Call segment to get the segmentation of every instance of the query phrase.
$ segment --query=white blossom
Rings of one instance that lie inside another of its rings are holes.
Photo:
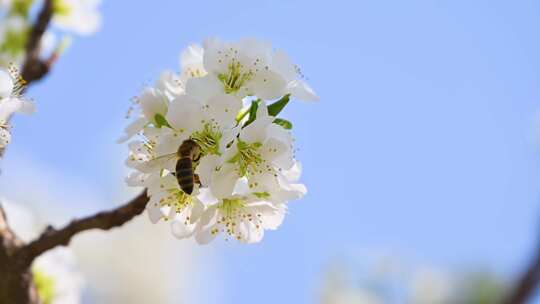
[[[0,148],[7,146],[11,139],[11,136],[9,130],[9,120],[13,113],[18,112],[26,114],[31,114],[34,110],[34,105],[30,102],[22,98],[21,94],[24,87],[24,82],[18,73],[14,68],[11,68],[7,71],[0,69]]]
[[[87,35],[95,33],[101,27],[101,15],[99,11],[99,5],[101,4],[101,0],[55,0],[55,10],[53,20],[55,26],[63,30],[73,32],[80,35]]]
[[[76,259],[74,255],[69,249],[59,247],[45,253],[37,258],[34,262],[32,268],[34,279],[39,296],[44,304],[74,304],[81,303],[81,295],[84,284],[84,279],[77,265]]]
[[[151,221],[155,223],[160,220],[171,221],[172,234],[179,238],[185,238],[191,236],[195,231],[197,221],[204,210],[204,206],[198,197],[200,189],[196,189],[192,195],[188,195],[181,190],[175,177],[170,174],[161,177],[153,175],[148,183],[148,192],[150,199],[147,205],[147,210]]]
[[[200,220],[195,237],[198,243],[202,244],[206,244],[213,240],[219,233],[224,233],[227,238],[229,237],[245,243],[254,243],[258,242],[263,238],[265,229],[276,230],[282,223],[287,209],[285,204],[281,204],[277,205],[268,200],[266,195],[255,193],[250,193],[245,191],[247,187],[241,186],[237,188],[245,188],[228,196],[219,199],[208,195],[206,198],[206,203],[213,202],[204,212],[200,218]],[[246,184],[246,180],[239,180],[238,185]]]
[[[187,92],[204,100],[215,94],[222,92],[235,95],[241,98],[248,96],[256,96],[262,99],[276,99],[290,93],[293,97],[305,100],[314,100],[319,99],[312,89],[302,80],[297,77],[297,69],[283,51],[273,51],[270,44],[254,39],[246,39],[235,42],[224,42],[218,39],[207,39],[204,44],[204,68],[208,74],[204,77],[192,78],[187,83]]]

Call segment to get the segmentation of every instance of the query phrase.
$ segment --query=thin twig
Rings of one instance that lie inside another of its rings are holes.
[[[117,227],[121,226],[143,212],[148,201],[147,195],[145,191],[126,204],[115,209],[108,211],[101,212],[89,217],[74,220],[64,228],[56,229],[50,226],[44,231],[40,237],[24,246],[15,254],[16,259],[22,263],[28,265],[37,257],[46,251],[58,246],[64,245],[68,245],[72,237],[81,232],[92,229],[108,230]]]

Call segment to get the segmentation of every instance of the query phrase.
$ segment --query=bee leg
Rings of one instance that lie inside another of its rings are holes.
[[[201,188],[202,186],[202,184],[198,175],[199,174],[194,174],[194,182],[197,183]]]

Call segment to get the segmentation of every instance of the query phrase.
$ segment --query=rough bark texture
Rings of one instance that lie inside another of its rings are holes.
[[[17,262],[14,258],[14,254],[23,246],[23,242],[12,232],[8,225],[6,215],[0,206],[0,303],[40,303],[32,278],[32,274],[29,270],[29,266]]]

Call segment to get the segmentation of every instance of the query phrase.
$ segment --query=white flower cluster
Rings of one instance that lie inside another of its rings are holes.
[[[34,105],[30,102],[22,98],[21,94],[24,87],[24,82],[15,68],[11,67],[7,71],[0,69],[0,149],[6,147],[9,143],[11,139],[9,120],[13,113],[18,112],[30,114],[34,111]]]
[[[236,42],[224,42],[217,39],[209,39],[201,46],[192,44],[181,54],[181,73],[164,72],[155,85],[145,89],[136,100],[141,111],[140,116],[126,128],[126,135],[119,141],[126,141],[139,132],[140,138],[131,142],[127,165],[135,170],[127,178],[128,185],[146,187],[150,199],[146,209],[153,223],[163,220],[171,222],[173,234],[179,238],[195,237],[198,243],[205,244],[214,239],[217,234],[224,233],[227,239],[233,238],[245,243],[253,243],[261,240],[265,229],[276,229],[283,221],[288,201],[301,198],[306,192],[304,185],[298,183],[301,167],[294,157],[291,122],[276,117],[287,104],[290,97],[308,101],[318,99],[312,89],[299,77],[297,68],[282,51],[274,51],[269,44],[253,39],[246,39]]]

